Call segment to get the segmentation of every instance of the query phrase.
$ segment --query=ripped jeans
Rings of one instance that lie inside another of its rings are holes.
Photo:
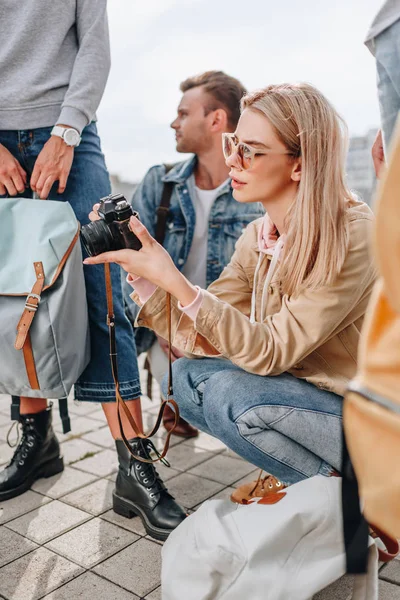
[[[341,423],[343,398],[331,392],[319,389],[312,384],[286,373],[276,376],[261,376],[248,373],[225,359],[191,359],[181,358],[173,364],[174,384],[174,397],[179,406],[182,417],[201,430],[221,440],[231,449],[249,462],[274,475],[286,484],[291,484],[318,474],[329,476],[333,469],[341,470],[342,427]],[[163,391],[166,395],[166,379],[163,380]]]

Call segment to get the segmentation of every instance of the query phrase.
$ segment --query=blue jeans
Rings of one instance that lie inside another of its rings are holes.
[[[246,372],[225,359],[191,359],[181,358],[173,364],[174,386],[174,397],[179,406],[182,417],[201,430],[210,434],[224,442],[227,446],[245,459],[277,477],[285,483],[290,484],[318,474],[330,476],[333,466],[338,472],[341,468],[341,423],[343,398],[285,373],[278,376],[259,376]],[[166,396],[166,379],[163,380],[163,392]]]
[[[115,395],[109,355],[109,336],[106,321],[107,309],[103,266],[84,266],[84,270],[89,316],[89,323],[91,346],[91,360],[75,385],[75,396],[77,400],[104,402],[115,402]],[[53,187],[49,195],[50,200],[69,201],[82,225],[89,222],[88,215],[95,203],[101,198],[110,193],[110,182],[95,123],[91,123],[83,130],[81,144],[74,150],[74,159],[64,194],[57,194],[58,181]],[[111,270],[112,276],[114,309],[116,320],[116,329],[120,390],[122,396],[126,401],[140,396],[140,381],[132,326],[125,315],[123,306],[120,268],[116,265],[112,265]],[[0,144],[4,145],[17,159],[30,177],[37,157],[50,136],[51,127],[17,131],[0,131]],[[21,196],[32,197],[32,192],[29,187]]]
[[[376,37],[374,41],[377,72],[378,97],[380,106],[381,122],[386,157],[394,130],[397,118],[400,111],[400,19]]]

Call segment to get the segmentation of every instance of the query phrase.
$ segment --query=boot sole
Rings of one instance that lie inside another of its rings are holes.
[[[142,521],[146,531],[151,537],[161,541],[165,541],[173,530],[158,528],[150,523],[144,511],[136,504],[129,500],[119,497],[114,491],[113,496],[113,508],[114,512],[126,518],[131,518],[138,515]]]
[[[41,478],[48,478],[63,471],[64,469],[63,457],[57,457],[57,458],[43,464],[35,471],[19,486],[5,492],[0,492],[0,502],[19,496],[29,489],[35,481]]]

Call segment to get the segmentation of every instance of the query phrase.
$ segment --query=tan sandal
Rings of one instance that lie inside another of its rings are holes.
[[[395,539],[386,534],[374,525],[370,525],[369,532],[370,535],[374,540],[378,551],[379,561],[386,563],[389,562],[398,556],[400,549],[399,542]]]
[[[286,486],[274,476],[266,473],[264,477],[262,477],[264,471],[261,469],[257,480],[239,486],[230,496],[231,501],[240,504],[248,504],[256,498],[263,498],[271,494],[275,494],[286,488]]]

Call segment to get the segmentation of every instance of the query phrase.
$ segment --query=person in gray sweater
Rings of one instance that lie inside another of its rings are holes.
[[[81,225],[88,223],[88,215],[93,205],[112,191],[96,127],[96,112],[104,91],[110,67],[110,56],[106,0],[25,0],[21,2],[2,0],[0,4],[0,197],[16,196],[31,197],[34,192],[42,198],[70,202]],[[92,359],[75,385],[75,398],[80,401],[101,402],[118,451],[119,470],[114,493],[114,510],[125,516],[140,515],[149,534],[163,540],[185,517],[185,513],[168,492],[153,465],[133,460],[121,440],[116,411],[115,391],[110,362],[104,275],[102,268],[84,267],[87,295]],[[0,474],[0,502],[21,494],[54,463],[60,470],[60,448],[51,426],[51,410],[46,399],[21,397],[20,420],[24,434],[9,465]],[[119,268],[115,267],[112,274],[119,364],[120,391],[137,423],[141,428],[140,383],[133,329],[124,312]],[[123,414],[124,430],[135,454],[147,459],[154,447],[150,441],[143,442],[137,437]]]
[[[366,36],[365,43],[375,57],[377,74],[377,85],[381,119],[381,128],[378,133],[372,149],[372,156],[377,177],[380,177],[381,171],[389,152],[391,141],[400,109],[400,0],[386,0],[375,17]]]

